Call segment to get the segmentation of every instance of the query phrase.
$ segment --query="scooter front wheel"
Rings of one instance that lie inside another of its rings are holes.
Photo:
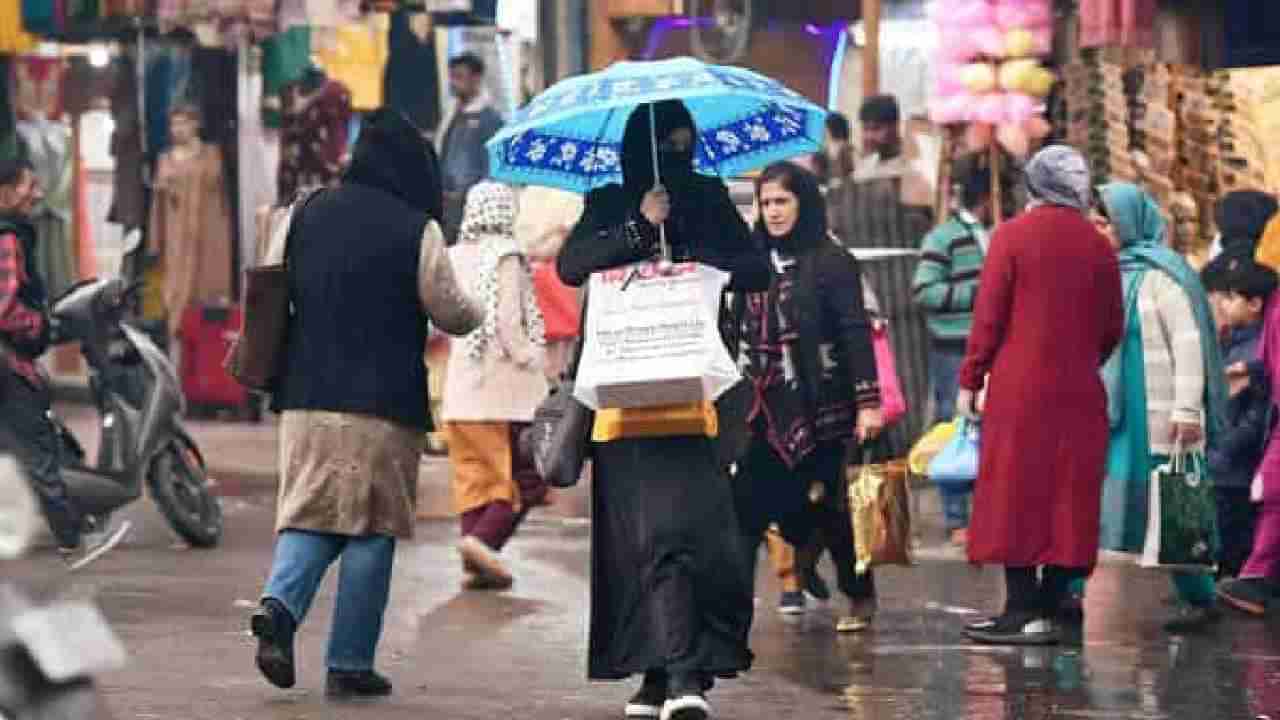
[[[152,461],[147,475],[152,498],[174,531],[193,547],[209,548],[217,545],[222,537],[223,519],[220,502],[211,491],[206,472],[196,452],[184,439],[175,436],[165,443]]]

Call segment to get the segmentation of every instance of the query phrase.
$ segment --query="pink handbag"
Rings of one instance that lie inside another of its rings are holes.
[[[877,320],[872,324],[872,339],[881,394],[883,420],[886,426],[892,425],[902,419],[907,411],[907,406],[898,374],[886,324]]]

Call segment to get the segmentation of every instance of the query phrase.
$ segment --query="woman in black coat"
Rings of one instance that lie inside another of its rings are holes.
[[[880,392],[867,312],[864,308],[861,273],[856,259],[828,236],[825,207],[816,176],[792,163],[779,163],[766,168],[755,184],[760,213],[753,240],[770,254],[772,282],[765,292],[746,293],[737,298],[735,315],[740,321],[740,361],[755,398],[748,420],[752,437],[734,484],[748,565],[754,566],[755,549],[768,525],[776,522],[787,541],[802,549],[799,565],[805,566],[813,559],[802,557],[817,531],[828,545],[837,568],[840,588],[852,605],[836,628],[845,633],[867,629],[874,609],[875,593],[871,572],[858,576],[844,470],[849,443],[873,440],[882,428]],[[821,502],[811,503],[810,483],[821,483]]]
[[[695,435],[615,440],[594,445],[592,582],[589,678],[616,681],[641,673],[645,682],[627,707],[627,717],[668,716],[691,720],[710,716],[704,696],[715,677],[730,677],[749,668],[752,660],[747,641],[753,606],[752,587],[739,541],[730,479],[710,438]],[[732,273],[731,290],[759,290],[768,286],[767,257],[753,250],[748,230],[722,182],[692,171],[696,127],[683,103],[668,100],[654,106],[654,130],[659,143],[661,187],[654,176],[650,134],[650,107],[642,105],[629,117],[622,146],[623,184],[603,187],[586,196],[584,212],[558,259],[558,272],[566,285],[582,286],[592,273],[658,257],[660,226],[664,225],[674,261],[697,261]],[[722,433],[744,419],[723,416],[719,418]]]

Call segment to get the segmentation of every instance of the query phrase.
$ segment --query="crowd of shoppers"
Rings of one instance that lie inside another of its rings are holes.
[[[429,145],[395,113],[371,117],[342,187],[321,193],[294,213],[303,242],[291,265],[299,319],[277,405],[284,411],[281,502],[275,563],[253,622],[263,674],[284,688],[294,683],[293,639],[327,566],[341,556],[343,567],[328,660],[331,696],[384,695],[391,685],[372,669],[396,539],[411,534],[416,458],[429,417],[408,399],[425,395],[425,318],[454,335],[442,402],[466,590],[506,590],[515,580],[500,551],[548,491],[516,440],[555,377],[571,368],[580,315],[578,291],[593,273],[660,257],[662,227],[674,261],[698,261],[730,273],[720,331],[750,394],[745,406],[702,407],[717,418],[715,433],[627,435],[626,410],[600,411],[593,434],[591,610],[587,675],[595,680],[641,679],[625,710],[627,717],[709,717],[708,690],[749,668],[756,558],[767,536],[785,587],[784,608],[799,613],[821,548],[830,551],[847,608],[834,629],[854,633],[871,627],[877,604],[873,572],[857,572],[845,469],[876,453],[884,421],[862,268],[830,231],[820,177],[795,163],[772,164],[755,179],[756,221],[749,229],[720,182],[692,171],[696,125],[683,103],[668,101],[636,109],[627,122],[622,155],[624,182],[594,190],[580,207],[564,197],[483,181],[468,187],[456,245],[447,255],[440,225],[444,184]],[[1249,612],[1261,612],[1275,591],[1275,483],[1263,482],[1261,514],[1252,505],[1257,467],[1267,468],[1276,351],[1275,272],[1252,259],[1257,242],[1233,236],[1202,279],[1165,243],[1164,225],[1152,197],[1132,184],[1091,187],[1085,159],[1074,149],[1050,145],[1025,167],[1029,208],[995,228],[990,171],[974,166],[959,174],[959,201],[951,217],[924,238],[912,292],[929,319],[932,398],[937,420],[960,415],[982,424],[981,458],[971,517],[967,497],[943,499],[947,526],[973,563],[1003,565],[1007,599],[1000,615],[965,625],[964,635],[981,643],[1038,644],[1059,641],[1061,624],[1083,622],[1083,586],[1103,548],[1137,552],[1146,533],[1152,470],[1185,449],[1205,446],[1219,501],[1222,586],[1207,571],[1171,573],[1186,610],[1166,627],[1184,633],[1216,621],[1215,595]],[[381,219],[382,237],[336,263],[335,241],[358,208]],[[398,376],[396,388],[335,380],[352,372],[352,347],[377,347],[378,377]],[[548,354],[547,306],[558,313],[560,353]],[[356,318],[370,314],[396,319],[369,338]],[[352,493],[359,486],[381,497],[362,504]]]
[[[591,609],[587,673],[592,680],[641,679],[626,717],[699,720],[711,714],[706,696],[718,680],[750,670],[757,557],[763,540],[775,557],[787,611],[803,611],[803,590],[826,596],[815,569],[820,550],[829,550],[846,602],[834,630],[849,634],[871,628],[878,607],[874,571],[858,572],[846,470],[885,450],[881,390],[865,274],[888,279],[887,269],[867,271],[850,249],[872,239],[897,252],[918,218],[896,100],[870,97],[860,110],[862,153],[853,147],[848,119],[832,113],[813,173],[793,161],[771,164],[754,179],[755,227],[744,222],[722,182],[693,171],[699,128],[679,100],[642,105],[628,116],[621,149],[622,181],[580,196],[489,181],[485,143],[503,124],[483,90],[484,62],[466,53],[449,62],[450,88],[458,104],[431,141],[401,113],[384,109],[370,114],[339,186],[306,193],[290,211],[288,275],[291,315],[282,374],[271,394],[281,418],[280,481],[273,562],[251,621],[260,672],[278,688],[296,684],[295,640],[330,565],[342,561],[326,661],[326,694],[337,699],[382,696],[393,688],[374,667],[398,543],[413,537],[420,456],[437,419],[447,444],[465,590],[505,590],[516,580],[501,552],[549,489],[519,441],[554,380],[572,371],[584,313],[581,289],[595,273],[655,259],[704,263],[729,274],[719,338],[738,363],[748,402],[695,404],[716,422],[705,433],[626,432],[628,410],[600,410],[591,433]],[[1084,622],[1084,585],[1103,549],[1137,554],[1148,536],[1154,470],[1187,452],[1204,451],[1217,505],[1218,569],[1169,571],[1183,609],[1164,627],[1188,633],[1221,620],[1216,601],[1262,616],[1280,593],[1280,449],[1275,409],[1280,393],[1280,214],[1273,196],[1251,191],[1228,194],[1216,208],[1220,255],[1199,275],[1170,248],[1160,207],[1146,190],[1124,182],[1093,188],[1085,158],[1077,150],[1053,144],[1037,153],[1023,169],[1029,206],[1019,214],[994,204],[992,169],[961,166],[956,207],[909,252],[881,255],[914,266],[911,296],[885,298],[897,337],[909,341],[907,310],[923,312],[934,422],[961,416],[981,426],[980,463],[974,489],[942,494],[946,529],[972,562],[1004,568],[1004,611],[964,626],[964,635],[983,644],[1046,644],[1061,639],[1060,626]],[[60,477],[47,388],[34,362],[50,343],[48,299],[31,263],[36,238],[27,217],[42,195],[27,163],[6,160],[0,163],[0,387],[5,440],[26,464],[62,551],[74,552],[85,526]],[[449,349],[423,357],[433,333]]]

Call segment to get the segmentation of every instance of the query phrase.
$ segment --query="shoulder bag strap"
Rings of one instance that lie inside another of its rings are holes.
[[[578,332],[570,362],[565,371],[565,379],[571,379],[576,378],[579,365],[581,360],[585,338],[585,322],[587,315],[589,296],[588,288],[590,279],[582,287],[582,300],[579,319]]]
[[[296,201],[296,205],[289,218],[290,225],[286,234],[284,251],[282,259],[287,270],[289,263],[290,250],[293,244],[303,212],[313,199],[323,192],[323,188],[315,188]]]

